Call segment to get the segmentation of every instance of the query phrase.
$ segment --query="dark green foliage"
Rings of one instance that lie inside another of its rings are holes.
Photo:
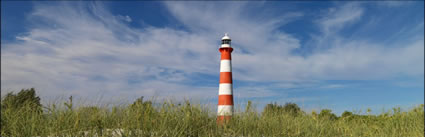
[[[348,111],[344,111],[341,116],[342,117],[349,117],[353,115],[353,113]]]
[[[283,106],[276,104],[277,103],[271,104],[267,104],[264,110],[263,114],[266,115],[283,114],[283,113],[292,115],[293,116],[298,116],[304,113],[303,112],[300,108],[299,108],[297,104],[289,102],[290,103],[287,103]]]
[[[287,103],[283,106],[283,110],[284,112],[292,114],[294,116],[296,116],[302,114],[302,112],[300,108],[299,108],[297,104],[289,102],[290,103]]]
[[[42,111],[42,106],[40,102],[40,98],[37,96],[34,88],[30,88],[32,89],[22,89],[18,94],[14,94],[13,92],[8,93],[1,101],[1,109],[16,109],[23,108],[27,106],[30,106],[27,108],[31,108],[33,111],[40,112]]]
[[[14,129],[6,128],[7,125],[11,125],[23,127],[27,126],[31,124],[37,124],[40,122],[36,119],[42,119],[42,106],[40,102],[40,98],[36,94],[34,87],[30,89],[22,89],[19,93],[15,94],[12,91],[2,98],[1,103],[1,129],[2,136],[7,135],[11,135],[15,132],[19,132],[28,133],[25,128],[18,128]],[[6,116],[10,115],[22,118],[19,123],[14,122],[14,120],[7,117]],[[21,134],[24,136],[30,136],[27,134]]]
[[[337,118],[337,116],[335,114],[331,113],[333,111],[329,109],[325,109],[321,110],[321,111],[318,116],[320,117],[318,118],[323,118],[331,120],[336,120]]]
[[[276,114],[281,113],[280,111],[281,111],[280,107],[275,102],[274,104],[272,103],[268,104],[264,107],[264,109],[262,115],[268,115],[268,116]]]

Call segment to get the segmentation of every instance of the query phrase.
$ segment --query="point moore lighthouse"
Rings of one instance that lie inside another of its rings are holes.
[[[217,121],[219,122],[221,121],[230,119],[232,117],[234,109],[233,95],[232,74],[231,53],[234,50],[231,46],[231,41],[230,37],[226,33],[224,37],[222,37],[222,41],[221,46],[219,49],[220,54],[221,52],[220,71],[219,89],[218,104]]]

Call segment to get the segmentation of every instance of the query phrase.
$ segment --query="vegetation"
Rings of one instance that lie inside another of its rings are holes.
[[[133,104],[118,106],[73,106],[72,97],[63,104],[53,104],[49,106],[44,106],[42,111],[38,111],[41,107],[39,98],[35,96],[34,89],[23,90],[17,94],[8,94],[1,99],[1,136],[100,136],[221,136],[311,136],[334,137],[356,136],[415,137],[424,136],[424,104],[417,106],[407,111],[401,111],[399,107],[378,115],[361,115],[346,111],[339,118],[328,109],[324,109],[318,114],[314,111],[310,114],[302,111],[295,103],[288,103],[282,106],[275,103],[267,105],[261,114],[252,110],[250,101],[243,112],[237,112],[230,121],[217,125],[215,111],[211,112],[209,109],[198,104],[192,105],[188,101],[182,104],[164,102],[158,105],[149,101],[144,101],[143,97],[138,99]]]
[[[22,89],[18,94],[8,93],[2,100],[1,105],[1,109],[19,109],[28,106],[34,110],[39,111],[41,111],[41,108],[42,106],[40,102],[40,98],[36,96],[35,89],[33,88],[29,89]]]
[[[265,108],[264,107],[263,115],[271,116],[283,114],[283,113],[291,115],[295,117],[304,114],[298,106],[297,104],[293,103],[287,103],[283,106],[281,106],[276,103],[272,104],[267,104]]]

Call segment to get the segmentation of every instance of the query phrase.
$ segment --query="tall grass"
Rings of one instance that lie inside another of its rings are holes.
[[[295,115],[277,112],[264,115],[254,111],[237,112],[232,119],[224,124],[217,124],[216,119],[215,112],[211,112],[208,108],[199,104],[191,104],[187,102],[183,104],[165,102],[158,105],[153,105],[146,103],[139,103],[111,107],[105,106],[85,106],[75,107],[68,105],[53,104],[45,107],[44,111],[40,113],[31,109],[30,105],[15,109],[7,109],[1,110],[1,136],[14,136],[18,137],[31,136],[205,136],[209,137],[224,136],[275,136],[304,137],[353,137],[364,136],[379,137],[383,136],[388,137],[424,137],[424,105],[422,104],[402,113],[398,107],[392,110],[378,115],[369,115],[341,117],[334,119],[330,119],[326,117],[320,117],[316,114],[305,114]]]

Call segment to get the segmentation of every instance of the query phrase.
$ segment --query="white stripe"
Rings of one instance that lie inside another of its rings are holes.
[[[219,105],[218,107],[218,111],[217,115],[220,116],[229,116],[230,114],[230,117],[233,113],[233,106],[231,105]]]
[[[222,83],[224,84],[219,84],[219,95],[232,95],[232,84],[228,83]]]
[[[229,60],[221,60],[220,71],[221,72],[231,72],[232,71],[231,68],[231,61]]]
[[[230,47],[230,45],[228,44],[222,44],[221,47]]]

